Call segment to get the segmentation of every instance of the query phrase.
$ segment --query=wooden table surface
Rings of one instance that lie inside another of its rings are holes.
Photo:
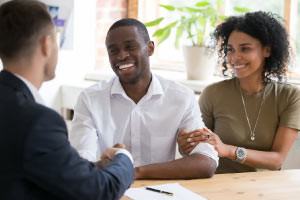
[[[256,200],[260,199],[269,200],[300,200],[300,169],[295,170],[268,171],[244,173],[224,174],[215,175],[211,178],[207,179],[179,180],[138,180],[130,187],[142,187],[150,185],[156,185],[177,182],[184,187],[210,200]],[[127,197],[122,197],[121,200],[127,200]]]

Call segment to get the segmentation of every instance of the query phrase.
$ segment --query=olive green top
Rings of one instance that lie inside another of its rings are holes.
[[[202,113],[203,120],[206,126],[219,136],[223,143],[246,148],[264,151],[270,151],[274,140],[277,129],[280,126],[292,128],[300,130],[300,91],[297,87],[287,84],[279,83],[272,80],[265,88],[265,97],[262,105],[260,114],[255,132],[255,140],[251,142],[250,135],[250,131],[243,105],[241,96],[239,83],[236,77],[231,79],[212,84],[205,88],[199,99],[200,108]],[[252,130],[253,130],[261,102],[264,90],[252,95],[247,94],[242,90],[245,103]],[[216,173],[230,173],[256,171],[257,169],[235,162],[227,158],[220,158],[219,162],[219,166]]]

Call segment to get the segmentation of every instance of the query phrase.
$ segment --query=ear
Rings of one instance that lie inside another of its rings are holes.
[[[42,53],[45,57],[49,57],[51,55],[52,43],[52,39],[50,35],[45,35],[41,40],[41,49]]]
[[[265,46],[264,49],[264,57],[266,58],[271,56],[271,47],[269,46]]]
[[[149,41],[147,45],[148,45],[148,56],[152,56],[154,52],[155,46],[153,41]]]

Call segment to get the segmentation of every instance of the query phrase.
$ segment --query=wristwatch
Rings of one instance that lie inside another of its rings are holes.
[[[247,156],[247,153],[245,148],[241,147],[237,147],[235,154],[236,154],[236,159],[234,161],[241,163],[243,163],[245,160]]]

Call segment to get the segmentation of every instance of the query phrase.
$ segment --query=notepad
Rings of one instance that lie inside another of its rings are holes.
[[[169,196],[164,194],[159,193],[150,191],[145,189],[145,187],[136,188],[132,188],[128,189],[125,193],[125,196],[127,196],[135,200],[183,200],[187,199],[196,200],[206,200],[205,198],[183,187],[178,183],[172,183],[168,184],[158,185],[152,186],[148,186],[159,190],[167,191],[174,194],[173,196]]]

